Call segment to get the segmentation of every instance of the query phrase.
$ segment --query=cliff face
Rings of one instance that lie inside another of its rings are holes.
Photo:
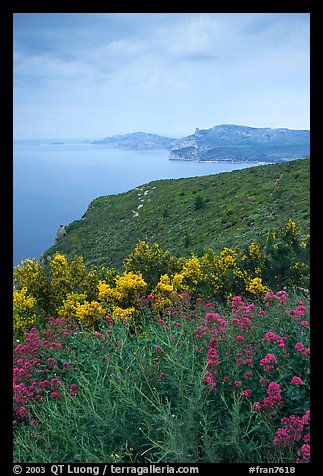
[[[176,160],[221,161],[234,161],[279,162],[299,158],[303,158],[310,154],[310,131],[300,130],[261,128],[224,124],[208,129],[196,129],[194,134],[178,139],[171,138],[149,133],[139,132],[121,135],[117,135],[93,142],[95,144],[105,144],[111,147],[129,150],[144,150],[165,149],[170,151],[169,159]]]
[[[275,162],[300,158],[304,157],[310,153],[310,131],[282,129],[254,128],[245,126],[227,125],[222,125],[204,130],[196,129],[195,133],[180,140],[170,154],[170,159],[185,160],[214,161],[254,161]]]

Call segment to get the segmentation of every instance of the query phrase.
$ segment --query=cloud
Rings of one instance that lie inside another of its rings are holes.
[[[77,117],[90,117],[91,121],[86,123],[88,134],[97,137],[111,133],[121,133],[142,128],[171,135],[174,130],[183,135],[190,133],[197,127],[210,127],[226,121],[243,123],[242,115],[254,118],[254,126],[276,121],[278,126],[294,127],[298,117],[284,113],[284,123],[278,124],[282,115],[280,109],[289,107],[295,101],[303,105],[303,116],[308,118],[309,62],[309,18],[302,14],[257,14],[122,13],[118,14],[16,14],[14,21],[14,112],[17,134],[30,134],[28,112],[33,116],[33,123],[40,126],[34,130],[46,132],[46,121],[56,125],[56,136],[60,132],[76,136],[85,131]],[[258,104],[278,104],[276,118],[274,108],[270,108],[271,119]]]

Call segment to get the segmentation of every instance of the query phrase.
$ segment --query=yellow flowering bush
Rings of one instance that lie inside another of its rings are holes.
[[[131,302],[135,299],[136,295],[140,295],[143,294],[147,287],[147,284],[140,273],[135,273],[130,271],[121,276],[117,276],[115,281],[116,283],[116,290],[120,293],[122,297],[122,301]]]
[[[257,259],[261,258],[261,248],[260,244],[256,242],[252,242],[249,246],[249,254],[253,259]]]
[[[289,219],[284,231],[284,236],[287,237],[285,236],[293,237],[298,234],[300,230],[299,229],[296,224],[293,220]]]
[[[119,306],[114,306],[113,309],[112,315],[117,321],[121,320],[127,323],[131,322],[132,318],[136,318],[137,313],[136,309],[133,307],[123,308]]]
[[[15,289],[13,293],[13,328],[14,332],[19,333],[23,333],[30,329],[31,326],[35,323],[37,319],[36,308],[37,302],[35,298],[29,295],[26,287],[22,287],[21,289]]]
[[[174,288],[169,277],[166,274],[161,276],[159,281],[156,287],[156,293],[158,294],[159,292],[163,293],[166,292],[171,292],[175,289]]]
[[[99,319],[104,317],[106,313],[105,309],[102,306],[100,302],[94,301],[90,302],[86,301],[83,303],[77,303],[75,313],[76,317],[81,323],[87,327],[93,326]]]
[[[253,294],[264,295],[269,291],[269,288],[262,283],[262,279],[258,277],[252,279],[250,279],[246,287],[246,290],[251,293]]]
[[[66,257],[60,253],[56,253],[50,262],[50,274],[51,272],[50,288],[53,299],[57,302],[62,302],[68,293],[78,290],[84,286],[83,282],[87,275],[87,272],[82,257],[76,257],[69,264]]]
[[[185,278],[183,274],[179,273],[176,273],[173,277],[171,281],[171,286],[174,288],[172,289],[178,292],[183,289],[183,288],[182,284]]]
[[[121,276],[117,275],[114,280],[114,285],[107,284],[104,280],[100,280],[97,286],[98,294],[98,298],[101,303],[105,303],[105,307],[108,307],[112,309],[113,316],[118,319],[122,318],[128,322],[131,317],[136,315],[135,308],[138,300],[144,293],[147,287],[147,284],[140,273],[128,272]]]
[[[63,304],[58,310],[58,316],[61,318],[75,317],[76,315],[76,310],[78,306],[79,305],[84,303],[86,299],[86,293],[79,293],[81,294],[73,293],[69,293],[66,298],[65,300],[64,298]]]
[[[97,286],[98,290],[98,299],[101,301],[106,301],[112,303],[116,302],[120,302],[122,299],[122,295],[120,291],[106,283],[105,281],[100,280]]]
[[[157,310],[177,304],[187,292],[192,299],[203,298],[226,302],[234,296],[247,294],[255,296],[264,295],[270,287],[274,292],[285,287],[297,286],[307,287],[309,283],[309,258],[310,248],[309,235],[303,236],[293,220],[289,220],[287,224],[268,233],[259,242],[253,241],[241,249],[225,248],[219,252],[208,250],[201,258],[194,255],[187,259],[171,257],[169,252],[162,252],[157,244],[151,246],[144,242],[139,242],[134,251],[125,262],[125,273],[119,274],[115,269],[103,268],[87,270],[82,257],[77,257],[69,261],[62,253],[56,253],[48,263],[27,259],[15,268],[13,301],[14,307],[14,332],[27,332],[34,323],[50,316],[73,317],[89,327],[108,314],[112,315],[115,319],[129,322],[138,316],[139,301],[142,297],[152,293],[154,297],[154,305]]]
[[[179,264],[179,260],[170,255],[170,251],[162,251],[157,243],[150,245],[144,241],[139,241],[135,248],[134,252],[132,252],[124,262],[125,271],[128,272],[140,273],[146,283],[150,286],[150,290],[154,289],[158,282],[161,275],[166,274],[171,275],[178,271],[180,266]]]
[[[50,306],[48,283],[42,267],[40,263],[34,259],[26,259],[21,262],[21,264],[16,266],[14,271],[13,278],[15,286],[15,289],[20,290],[23,288],[27,289],[28,295],[34,297],[37,301],[38,305],[46,310],[49,310]]]
[[[183,291],[189,292],[193,294],[198,288],[200,283],[203,278],[203,275],[200,260],[193,254],[192,257],[186,260],[183,265],[181,272],[179,274],[183,277],[176,276],[175,281],[177,284],[177,289]]]
[[[155,309],[162,309],[171,306],[174,300],[174,287],[169,276],[165,274],[161,276],[159,281],[153,291],[154,298],[154,305]]]

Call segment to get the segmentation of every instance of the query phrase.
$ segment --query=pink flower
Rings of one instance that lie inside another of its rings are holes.
[[[276,356],[274,354],[270,353],[268,353],[262,360],[261,358],[260,364],[263,368],[265,372],[272,370],[277,362]]]
[[[308,444],[303,444],[301,448],[298,450],[297,455],[296,463],[306,463],[310,461],[310,445]]]
[[[204,378],[204,383],[206,383],[209,387],[211,391],[216,391],[216,382],[213,375],[211,371],[207,371],[205,375],[206,375],[205,380]]]
[[[303,418],[302,416],[303,422],[305,426],[308,425],[309,425],[310,421],[310,410],[307,410],[303,416]]]
[[[249,398],[252,392],[250,389],[247,389],[242,391],[242,396],[246,398]]]
[[[309,326],[309,322],[305,320],[301,321],[300,325],[304,327],[308,327]]]
[[[166,377],[166,373],[164,372],[160,372],[160,378]]]
[[[263,408],[265,409],[269,408],[274,409],[275,406],[281,406],[283,402],[281,398],[281,392],[280,385],[276,382],[270,382],[267,388],[267,393],[268,397],[263,398]]]
[[[236,338],[236,341],[239,342],[243,342],[244,341],[244,337],[240,335],[239,334]]]
[[[234,385],[237,387],[240,387],[241,385],[241,381],[234,381]]]
[[[303,441],[306,443],[310,443],[310,434],[305,434],[303,437]]]
[[[294,376],[291,381],[291,384],[296,385],[302,385],[303,383],[303,381],[301,380],[302,379],[296,376]]]

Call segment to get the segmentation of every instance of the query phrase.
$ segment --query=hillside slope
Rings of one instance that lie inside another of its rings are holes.
[[[242,170],[200,177],[155,181],[141,186],[122,194],[99,197],[90,204],[87,212],[81,219],[72,223],[66,228],[67,234],[44,253],[45,257],[59,251],[70,257],[82,254],[87,264],[112,266],[121,269],[122,263],[139,240],[144,240],[150,243],[156,242],[164,249],[168,249],[176,256],[188,256],[193,252],[199,255],[209,248],[220,251],[224,247],[240,247],[263,235],[269,230],[285,224],[290,217],[300,226],[305,234],[309,232],[309,158],[285,163],[253,167]]]

